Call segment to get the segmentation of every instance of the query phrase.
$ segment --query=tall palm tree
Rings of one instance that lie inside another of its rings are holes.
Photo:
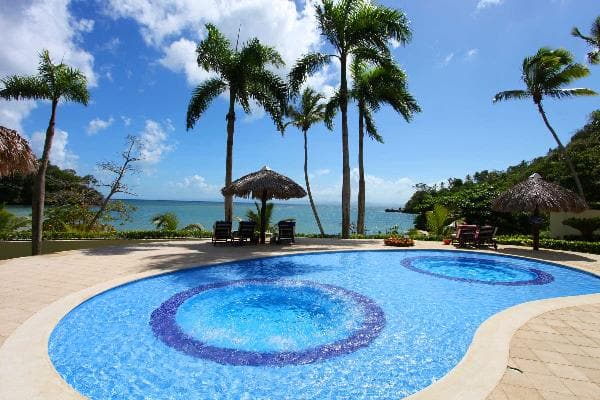
[[[215,73],[218,77],[208,79],[195,88],[189,103],[187,113],[187,130],[192,129],[197,121],[204,113],[214,99],[222,93],[227,92],[229,97],[229,107],[226,115],[227,125],[227,137],[225,179],[225,187],[232,183],[233,153],[233,143],[236,117],[234,105],[239,104],[246,114],[251,112],[250,104],[252,100],[262,107],[271,117],[279,130],[283,131],[282,119],[287,102],[287,89],[285,81],[266,68],[270,66],[279,67],[284,65],[282,58],[274,48],[261,44],[259,40],[255,38],[242,45],[241,51],[232,47],[230,42],[213,24],[206,24],[208,35],[197,47],[197,61],[199,66],[206,71]],[[225,220],[232,221],[232,196],[225,196]]]
[[[56,113],[59,101],[70,101],[87,105],[89,100],[89,93],[87,87],[87,79],[82,72],[63,63],[57,64],[53,63],[47,50],[43,50],[39,56],[40,60],[38,68],[38,74],[33,76],[10,76],[1,80],[4,87],[0,90],[0,97],[9,100],[29,99],[34,100],[48,100],[51,104],[51,113],[46,133],[44,147],[38,169],[33,191],[32,210],[32,255],[38,255],[42,253],[42,239],[45,197],[45,180],[53,138],[55,131]]]
[[[571,32],[573,36],[581,38],[591,46],[592,50],[587,54],[589,64],[600,64],[600,15],[594,21],[591,28],[590,36],[586,36],[581,33],[577,27],[574,27]]]
[[[388,104],[408,122],[412,119],[414,113],[422,111],[417,102],[408,90],[406,74],[396,63],[392,62],[369,68],[365,62],[355,61],[351,68],[353,79],[353,85],[350,95],[357,103],[358,111],[359,146],[358,155],[359,180],[357,226],[357,234],[365,234],[365,207],[366,201],[365,197],[364,144],[365,129],[370,138],[383,144],[383,139],[377,130],[373,115],[383,104]]]
[[[306,88],[303,92],[298,107],[289,104],[287,113],[291,121],[285,125],[291,124],[302,131],[304,139],[304,171],[306,187],[311,207],[318,227],[322,237],[325,234],[311,193],[308,171],[308,148],[307,133],[311,126],[325,120],[325,109],[324,96],[316,92],[311,88]]]
[[[342,238],[348,238],[350,233],[350,174],[347,109],[348,105],[348,92],[347,69],[349,57],[355,57],[377,63],[390,58],[389,41],[393,40],[403,44],[407,43],[411,37],[408,20],[401,11],[378,5],[366,0],[323,0],[315,6],[317,20],[321,33],[333,47],[334,54],[311,53],[302,57],[291,71],[289,78],[291,91],[297,93],[308,75],[313,74],[336,57],[340,64],[340,85],[336,104],[341,112],[343,177],[342,186]]]
[[[565,49],[557,49],[541,48],[535,55],[525,58],[522,65],[522,79],[526,86],[526,90],[510,90],[497,93],[493,99],[494,103],[505,100],[532,98],[546,126],[556,142],[560,151],[568,166],[575,182],[579,195],[584,198],[584,191],[574,166],[556,132],[550,124],[543,107],[542,102],[544,96],[557,99],[578,96],[584,96],[597,95],[593,90],[585,88],[562,88],[575,80],[589,75],[589,70],[585,65],[574,63],[572,54]]]

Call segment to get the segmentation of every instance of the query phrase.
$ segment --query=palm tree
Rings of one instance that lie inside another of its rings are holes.
[[[348,103],[348,91],[347,72],[348,58],[353,56],[358,58],[376,63],[382,62],[390,57],[389,42],[394,40],[402,44],[407,43],[411,37],[408,20],[401,11],[374,4],[367,0],[323,0],[315,6],[317,20],[321,33],[333,47],[335,54],[310,53],[302,57],[291,71],[289,76],[291,92],[297,93],[308,75],[312,74],[337,57],[340,63],[340,87],[338,93],[336,105],[341,112],[343,177],[342,186],[342,238],[348,238],[350,233],[350,174],[347,107]]]
[[[151,222],[156,225],[157,230],[169,231],[173,231],[177,230],[177,227],[179,223],[179,220],[176,214],[172,212],[166,212],[168,213],[158,214],[152,217]]]
[[[38,74],[33,76],[10,76],[1,80],[4,88],[0,90],[0,97],[9,100],[19,100],[23,99],[38,100],[49,100],[51,104],[51,114],[46,133],[44,147],[38,169],[33,191],[32,212],[32,255],[38,255],[42,253],[42,239],[45,197],[45,179],[55,128],[57,106],[61,100],[74,102],[87,105],[89,98],[89,93],[87,87],[87,79],[82,72],[63,63],[57,64],[53,63],[47,50],[43,50],[39,57]]]
[[[582,39],[586,42],[592,47],[592,50],[587,54],[588,60],[590,64],[600,64],[600,16],[598,16],[593,23],[590,32],[590,36],[586,36],[581,33],[577,27],[574,27],[571,32],[572,36],[578,37]]]
[[[187,130],[192,129],[197,121],[204,113],[212,101],[221,94],[227,91],[229,98],[229,107],[226,115],[227,125],[227,137],[225,187],[232,183],[233,153],[233,143],[235,124],[235,104],[239,104],[246,113],[251,113],[250,102],[253,101],[259,104],[272,118],[279,130],[283,131],[282,119],[287,101],[287,88],[285,82],[275,74],[267,69],[268,66],[280,67],[284,65],[282,58],[273,48],[261,44],[259,40],[255,38],[244,44],[241,50],[232,47],[230,42],[213,24],[206,24],[208,35],[197,47],[197,61],[199,66],[206,71],[216,73],[218,77],[208,79],[195,88],[188,106],[187,115]],[[233,205],[232,196],[225,196],[225,219],[231,222]]]
[[[546,126],[557,143],[559,150],[566,162],[575,182],[579,195],[585,199],[583,189],[574,166],[556,132],[550,125],[542,104],[544,96],[559,99],[577,96],[584,96],[597,95],[593,90],[585,88],[561,88],[577,79],[589,75],[589,70],[585,65],[574,63],[572,54],[565,49],[557,49],[541,48],[535,55],[525,58],[522,65],[522,78],[526,86],[526,90],[514,90],[504,91],[496,94],[493,100],[494,103],[505,100],[532,98],[540,113]]]
[[[313,199],[310,187],[308,171],[308,150],[307,133],[311,126],[317,123],[325,121],[325,109],[324,96],[316,92],[311,88],[307,88],[303,91],[298,108],[292,105],[288,106],[287,114],[291,120],[286,126],[290,124],[302,131],[304,139],[304,171],[306,187],[311,207],[318,227],[322,237],[325,234]]]
[[[350,95],[357,103],[359,119],[358,123],[359,129],[359,146],[358,157],[359,179],[357,227],[357,234],[365,234],[365,192],[364,151],[363,153],[365,129],[370,138],[383,144],[383,139],[378,132],[372,114],[378,110],[382,104],[388,104],[408,122],[412,119],[414,113],[422,111],[415,99],[408,91],[406,74],[396,63],[392,62],[369,68],[365,62],[355,61],[352,66],[351,70],[354,82]]]

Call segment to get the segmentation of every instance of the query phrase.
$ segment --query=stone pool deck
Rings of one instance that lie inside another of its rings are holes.
[[[242,259],[314,251],[359,250],[389,249],[379,240],[334,240],[300,239],[295,246],[279,246],[213,247],[209,241],[160,241],[124,246],[71,251],[41,256],[0,261],[0,399],[81,399],[55,372],[47,355],[47,339],[56,322],[75,305],[97,293],[127,281],[183,268]],[[600,399],[600,294],[545,300],[523,304],[497,314],[484,323],[477,332],[471,347],[459,365],[440,381],[409,398],[421,399],[533,399]],[[525,248],[501,246],[497,253],[535,258],[561,263],[600,275],[600,255],[543,250],[535,253]],[[418,242],[413,249],[452,249],[437,243]]]

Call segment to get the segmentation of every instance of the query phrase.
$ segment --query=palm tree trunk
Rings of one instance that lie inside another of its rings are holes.
[[[58,101],[53,99],[51,115],[46,134],[44,148],[34,185],[32,204],[32,255],[42,255],[42,250],[43,221],[44,217],[45,193],[45,179],[55,128],[55,118]]]
[[[585,200],[583,188],[578,175],[572,162],[566,151],[566,150],[555,131],[550,124],[543,108],[541,102],[537,103],[538,109],[543,119],[545,124],[551,133],[558,145],[559,150],[562,156],[566,162],[573,178],[576,184],[577,189],[580,196]]]
[[[225,186],[229,186],[232,182],[233,152],[234,125],[235,123],[235,112],[234,108],[235,104],[235,97],[233,91],[230,90],[230,101],[228,113],[226,117],[227,121],[227,138],[226,159],[226,163]],[[224,209],[225,221],[232,222],[233,206],[233,195],[226,195],[224,201]]]
[[[343,51],[340,56],[341,66],[340,102],[340,107],[342,123],[342,146],[343,168],[342,195],[342,238],[346,239],[349,238],[350,230],[350,198],[351,194],[350,179],[349,151],[348,134],[348,129],[347,106],[348,101],[347,86],[347,74],[346,70],[347,62],[347,54]]]
[[[308,169],[308,159],[307,130],[305,129],[303,130],[304,140],[304,171],[306,187],[309,200],[314,216],[320,232],[321,237],[324,237],[324,231],[319,217],[317,211],[312,195],[309,182]]]
[[[363,110],[364,104],[359,101],[359,142],[358,159],[359,177],[358,198],[357,209],[358,207],[357,220],[357,233],[364,235],[365,233],[365,187],[364,164],[363,154],[364,136],[364,114]]]

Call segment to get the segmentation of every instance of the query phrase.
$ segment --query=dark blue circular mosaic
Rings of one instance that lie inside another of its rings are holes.
[[[407,257],[400,262],[403,266],[413,271],[441,278],[464,282],[492,285],[516,286],[548,284],[554,280],[554,276],[538,269],[515,265],[507,261],[481,258],[441,256],[431,256],[429,257]],[[445,264],[450,265],[448,269],[443,268]]]
[[[210,360],[224,365],[247,366],[276,366],[309,364],[356,351],[369,345],[380,333],[385,325],[385,316],[383,310],[371,299],[359,293],[335,286],[308,281],[298,281],[263,279],[248,279],[208,284],[177,293],[152,312],[150,322],[154,335],[165,344],[187,355]],[[337,341],[298,351],[262,352],[218,347],[207,344],[184,332],[176,320],[177,311],[187,300],[203,292],[235,285],[272,285],[282,289],[291,284],[295,287],[305,287],[322,291],[325,296],[336,296],[347,300],[359,307],[365,319],[346,337]]]

